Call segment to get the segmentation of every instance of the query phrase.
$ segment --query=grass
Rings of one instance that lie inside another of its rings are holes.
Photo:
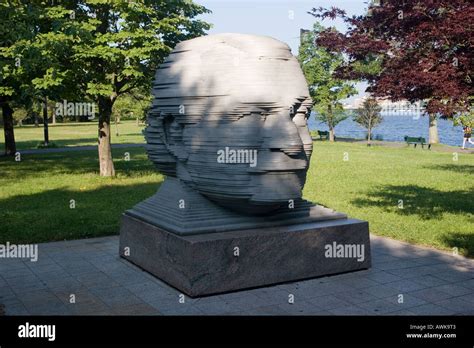
[[[25,243],[104,236],[118,233],[119,221],[122,212],[155,193],[164,178],[153,169],[142,148],[114,149],[115,166],[118,174],[115,178],[103,178],[98,175],[97,151],[89,151],[33,155],[22,155],[22,162],[15,162],[10,159],[0,159],[0,231],[0,242]],[[125,161],[124,152],[130,152],[130,161]],[[75,209],[70,209],[71,198],[75,201]]]
[[[459,154],[458,161],[453,161],[453,154],[410,148],[396,148],[376,146],[369,147],[358,143],[331,143],[315,141],[311,166],[304,191],[305,198],[346,213],[352,217],[370,221],[371,233],[446,250],[457,248],[460,254],[474,257],[474,156],[469,154]],[[47,154],[23,155],[22,162],[15,162],[11,159],[0,158],[0,242],[27,243],[118,234],[120,217],[123,211],[153,194],[164,178],[153,169],[142,148],[114,149],[115,166],[118,174],[116,178],[102,178],[98,176],[97,152],[93,151]],[[131,161],[124,161],[124,152],[130,152]],[[71,198],[76,201],[76,209],[69,208]],[[399,208],[399,200],[403,200],[403,209]],[[343,160],[346,152],[349,161]]]
[[[57,147],[97,145],[98,127],[97,121],[83,123],[58,123],[49,125],[49,140]],[[36,127],[33,125],[26,125],[21,127],[15,126],[15,138],[17,146],[17,150],[34,149],[38,147],[38,144],[44,141],[44,132],[43,125]],[[115,124],[111,124],[112,136],[112,142],[117,144],[130,143],[144,143],[144,138],[141,132],[145,125],[137,125],[136,121],[128,120],[123,120],[118,126],[119,136],[116,136]],[[0,143],[0,153],[4,153],[4,143]],[[3,129],[0,128],[1,136],[3,140]]]
[[[460,254],[474,256],[474,156],[470,154],[458,154],[458,161],[453,160],[453,154],[410,148],[393,148],[377,146],[368,147],[362,144],[315,142],[314,153],[304,192],[305,198],[346,213],[352,217],[369,221],[371,233],[422,245],[448,250],[457,250]],[[348,161],[344,161],[345,153],[348,157]]]

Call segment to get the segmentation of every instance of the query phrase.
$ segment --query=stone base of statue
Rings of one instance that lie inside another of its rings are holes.
[[[246,228],[247,224],[242,221],[234,221],[236,226],[242,226],[242,228],[220,230],[214,219],[214,231],[204,231],[205,221],[201,221],[197,229],[187,233],[163,227],[163,223],[154,223],[154,218],[146,218],[144,212],[138,208],[143,202],[136,207],[126,212],[122,219],[120,238],[120,255],[131,262],[192,297],[207,295],[305,279],[327,275],[366,269],[371,266],[371,259],[368,223],[364,221],[349,219],[344,215],[318,205],[312,205],[308,211],[306,221],[312,217],[314,221],[298,223],[270,222],[269,226],[262,225],[255,228]],[[254,223],[258,226],[258,219],[269,222],[264,218],[256,217]],[[191,210],[188,214],[193,215]]]

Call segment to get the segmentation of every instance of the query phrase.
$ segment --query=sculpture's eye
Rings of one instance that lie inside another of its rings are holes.
[[[302,125],[302,121],[306,125],[306,121],[309,117],[311,108],[307,106],[307,103],[297,103],[292,106],[290,110],[290,115],[291,119],[295,124],[299,126]]]
[[[295,117],[298,115],[303,116],[302,118],[306,120],[309,118],[311,111],[312,105],[312,101],[311,97],[301,97],[303,98],[298,98],[298,102],[294,104],[290,107],[290,116],[294,123],[295,121]],[[298,117],[299,120],[302,117]]]

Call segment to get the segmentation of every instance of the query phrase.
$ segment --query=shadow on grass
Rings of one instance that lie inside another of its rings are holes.
[[[463,251],[467,251],[464,254],[469,257],[474,257],[474,230],[472,234],[464,234],[456,233],[448,235],[442,236],[443,241],[451,248],[457,248],[459,253],[463,255]]]
[[[83,146],[97,146],[97,138],[83,138],[79,139],[68,139],[50,140],[50,144],[57,145],[53,148],[71,148]],[[34,150],[39,149],[38,144],[43,142],[43,140],[31,140],[27,141],[16,141],[17,151],[21,153],[22,151],[29,150]],[[114,145],[120,145],[124,143],[143,143],[136,140],[136,138],[139,133],[135,134],[121,134],[122,143],[114,143]],[[0,142],[0,158],[4,152],[4,144]],[[129,141],[125,141],[129,139]]]
[[[0,200],[0,222],[0,244],[8,241],[12,243],[33,243],[96,237],[117,234],[119,230],[119,224],[122,213],[139,202],[153,195],[159,187],[161,182],[123,185],[108,185],[92,190],[81,190],[57,189],[26,195],[19,195]],[[74,206],[72,206],[71,200],[74,200]]]
[[[68,147],[89,145],[93,144],[97,144],[97,138],[91,138],[69,139],[54,139],[50,137],[50,143],[54,144],[58,147]],[[16,147],[19,152],[24,150],[37,149],[39,143],[41,143],[45,140],[41,137],[40,139],[23,141],[16,141]],[[0,153],[4,153],[4,143],[0,143]]]
[[[388,211],[395,211],[401,215],[417,215],[423,219],[432,219],[439,218],[443,213],[468,214],[474,212],[474,199],[473,197],[474,187],[468,187],[464,190],[449,191],[449,192],[413,185],[397,186],[399,185],[386,185],[373,190],[367,194],[366,198],[359,198],[352,201],[353,204],[358,207],[381,207]],[[403,209],[397,208],[401,199],[403,202]]]
[[[427,169],[442,170],[465,174],[473,174],[474,176],[474,165],[460,164],[445,164],[443,165],[436,165],[424,166],[423,168]]]
[[[98,152],[94,150],[85,150],[83,151],[37,154],[25,154],[21,156],[21,161],[17,162],[11,157],[0,157],[0,170],[3,175],[3,179],[14,180],[23,180],[29,177],[48,176],[71,173],[78,174],[99,174]],[[114,165],[117,173],[122,176],[131,176],[145,172],[155,172],[153,164],[147,158],[144,148],[121,148],[113,150]],[[130,155],[130,160],[126,161],[125,156],[126,152]]]

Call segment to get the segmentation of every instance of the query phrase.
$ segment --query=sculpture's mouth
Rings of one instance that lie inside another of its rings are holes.
[[[233,211],[250,215],[262,215],[269,214],[287,205],[291,209],[295,201],[302,198],[302,194],[301,189],[304,184],[306,172],[305,168],[289,172],[281,171],[273,171],[249,175],[248,174],[246,184],[230,182],[223,190],[221,185],[218,189],[211,188],[204,191],[201,186],[196,189],[203,195],[222,207]],[[250,188],[252,189],[249,195]]]

